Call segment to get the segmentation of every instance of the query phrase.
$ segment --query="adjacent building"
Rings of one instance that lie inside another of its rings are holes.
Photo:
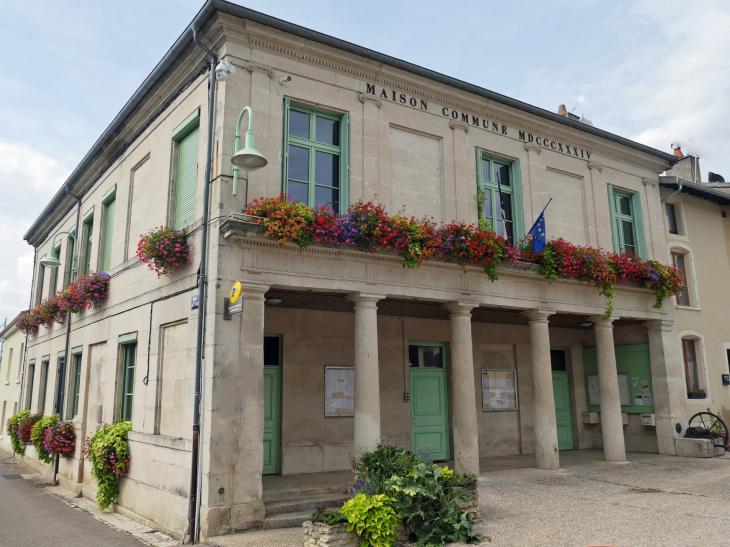
[[[500,268],[498,282],[449,262],[434,260],[410,271],[397,255],[365,253],[349,247],[278,245],[240,212],[252,199],[285,193],[310,205],[330,204],[337,212],[360,200],[381,202],[387,210],[444,221],[478,222],[477,190],[486,195],[485,219],[495,219],[498,178],[505,196],[506,234],[519,242],[552,196],[546,215],[548,236],[670,263],[679,243],[669,229],[663,197],[671,191],[658,177],[676,162],[673,156],[574,120],[379,53],[232,4],[210,0],[123,109],[26,234],[39,260],[51,254],[63,263],[57,271],[35,270],[33,292],[38,303],[82,271],[102,271],[111,274],[109,298],[99,308],[72,315],[68,345],[64,323],[28,336],[24,407],[73,419],[80,440],[113,420],[131,420],[132,464],[115,509],[180,536],[187,524],[198,313],[205,314],[201,440],[200,530],[203,537],[259,527],[266,517],[262,475],[317,473],[348,469],[350,454],[383,440],[416,449],[427,445],[435,459],[455,461],[456,469],[478,472],[479,458],[535,453],[539,468],[558,468],[560,449],[604,448],[607,460],[622,461],[627,450],[689,455],[697,446],[682,436],[690,413],[682,344],[692,326],[694,302],[679,311],[672,298],[655,310],[653,292],[635,287],[617,286],[613,318],[601,319],[607,304],[596,288],[564,279],[548,285],[531,264]],[[189,228],[193,264],[160,279],[135,257],[140,234],[160,225]],[[251,106],[257,148],[269,161],[263,170],[239,173],[235,193],[231,168],[234,128],[243,107]],[[204,307],[196,307],[207,140],[212,139],[209,257]],[[61,481],[93,497],[95,487],[78,442],[77,458],[60,462]],[[696,234],[710,228],[722,242],[725,228],[715,205],[690,197],[709,211],[686,216],[687,229]],[[203,44],[237,69],[223,81],[210,80],[207,54],[193,42],[193,27]],[[242,282],[243,312],[228,317],[225,304],[234,282]],[[216,91],[212,134],[208,133],[208,82]],[[689,251],[708,257],[712,250],[697,242]],[[64,408],[57,408],[57,389],[64,389]]]
[[[14,326],[19,317],[17,316],[0,331],[0,340],[2,344],[0,348],[0,448],[12,452],[11,444],[7,432],[6,424],[8,419],[17,413],[19,409],[22,373],[24,359],[26,336]]]

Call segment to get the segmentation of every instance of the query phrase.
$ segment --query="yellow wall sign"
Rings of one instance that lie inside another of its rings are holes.
[[[232,287],[230,294],[230,303],[233,304],[237,301],[241,294],[242,290],[241,282],[237,281]]]

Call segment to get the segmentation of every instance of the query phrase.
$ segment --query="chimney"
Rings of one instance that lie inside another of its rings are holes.
[[[681,157],[680,158],[684,156],[679,146],[675,146],[673,154],[677,157]]]
[[[560,105],[557,113],[561,116],[565,116],[567,115],[567,111],[565,106],[566,105],[562,104]]]

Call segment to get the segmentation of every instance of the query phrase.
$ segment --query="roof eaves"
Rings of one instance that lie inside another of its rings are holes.
[[[659,182],[660,186],[677,189],[681,180],[682,189],[682,193],[686,193],[705,200],[725,206],[730,206],[730,194],[706,186],[702,183],[696,183],[684,180],[677,177],[659,176]]]
[[[20,312],[17,316],[12,319],[0,332],[0,339],[4,339],[6,334],[15,327],[15,323],[19,320],[21,315],[24,312]]]

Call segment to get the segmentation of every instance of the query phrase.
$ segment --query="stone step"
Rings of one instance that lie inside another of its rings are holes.
[[[304,511],[277,514],[270,517],[266,517],[264,522],[263,529],[266,530],[301,527],[311,514],[313,512],[308,510]]]
[[[335,494],[331,495],[302,498],[265,502],[266,515],[267,519],[276,515],[306,511],[310,514],[321,507],[332,508],[340,508],[344,502],[351,497],[347,494]]]

